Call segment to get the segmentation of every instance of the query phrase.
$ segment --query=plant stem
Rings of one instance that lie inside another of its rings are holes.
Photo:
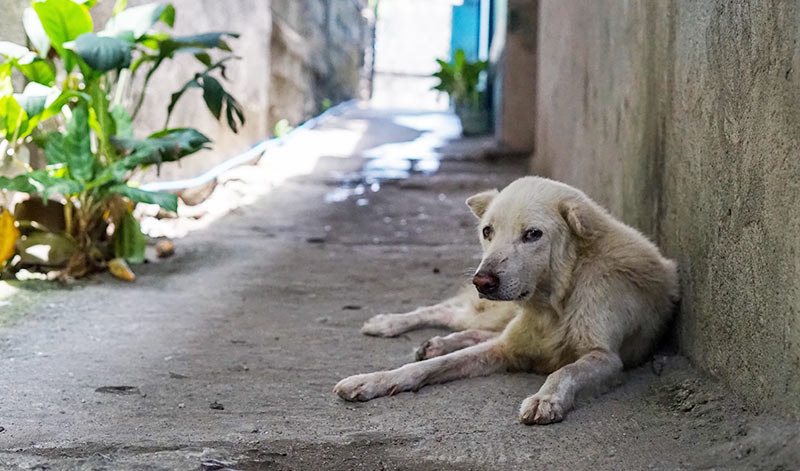
[[[121,104],[126,86],[130,75],[129,69],[122,69],[119,74],[114,98],[112,104],[112,108],[116,106]]]
[[[65,229],[68,234],[73,235],[72,228],[73,230],[73,205],[71,197],[67,197],[66,202],[64,206]]]

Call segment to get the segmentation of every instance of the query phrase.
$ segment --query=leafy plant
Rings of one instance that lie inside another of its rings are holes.
[[[194,128],[168,128],[169,117],[179,99],[191,88],[201,88],[207,109],[219,120],[225,110],[227,123],[234,132],[245,122],[241,107],[212,74],[218,74],[225,80],[225,63],[234,57],[225,39],[239,36],[226,32],[213,32],[190,36],[176,37],[154,30],[159,23],[169,28],[174,25],[176,10],[170,3],[154,3],[127,9],[127,0],[116,0],[112,18],[96,33],[89,11],[95,0],[34,0],[23,16],[23,24],[31,47],[2,41],[0,45],[0,141],[0,188],[39,196],[45,202],[63,205],[64,223],[57,236],[69,241],[75,249],[66,267],[69,276],[79,276],[105,266],[108,260],[115,257],[139,264],[143,259],[145,238],[131,212],[135,202],[156,204],[169,211],[177,211],[177,199],[174,194],[141,190],[128,182],[133,171],[155,164],[177,160],[208,147],[210,140]],[[155,73],[164,62],[187,53],[196,57],[201,70],[171,97],[164,128],[140,140],[134,136],[133,122]],[[32,169],[16,158],[21,146],[32,145],[43,148],[47,163],[45,169]],[[133,96],[131,111],[123,103],[137,72],[146,69],[143,85]],[[41,227],[34,221],[17,221],[23,233],[17,247]],[[16,70],[28,82],[21,93],[15,93],[11,78]],[[213,62],[211,53],[214,49],[225,56]],[[49,132],[41,124],[49,119],[56,124],[47,126]]]
[[[469,105],[476,109],[479,105],[480,99],[480,75],[488,66],[487,61],[467,61],[464,50],[460,49],[455,52],[452,62],[436,59],[441,69],[432,75],[440,80],[439,84],[432,88],[447,93],[456,104],[463,105]]]

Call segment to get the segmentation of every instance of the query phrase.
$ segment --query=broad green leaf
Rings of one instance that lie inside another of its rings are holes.
[[[9,59],[21,59],[26,57],[30,55],[35,57],[35,54],[26,47],[12,42],[6,41],[0,41],[0,55],[4,56]]]
[[[0,65],[0,97],[12,95],[14,93],[13,86],[11,79],[11,62],[7,62]],[[2,114],[0,114],[0,119],[2,119]]]
[[[218,48],[230,52],[230,48],[226,42],[222,38],[226,36],[234,38],[238,38],[240,36],[236,33],[230,32],[209,32],[193,35],[174,38],[177,41],[183,43],[202,46],[208,48]]]
[[[191,128],[180,128],[166,130],[152,135],[148,138],[143,140],[113,138],[112,142],[120,154],[128,155],[102,172],[97,179],[101,184],[113,179],[122,180],[126,172],[148,165],[160,165],[161,163],[175,161],[203,149],[208,148],[207,144],[211,142],[208,138],[198,131]]]
[[[67,123],[67,133],[62,137],[51,136],[45,148],[45,153],[49,163],[63,163],[67,165],[70,176],[83,183],[90,181],[93,175],[94,157],[91,149],[90,136],[90,130],[88,122],[88,112],[84,106],[78,106],[73,111],[72,117]]]
[[[230,128],[234,133],[238,133],[237,118],[240,125],[244,125],[245,121],[244,115],[242,110],[238,103],[231,95],[227,94],[226,99],[226,115],[228,124]]]
[[[93,33],[87,33],[79,36],[75,41],[75,50],[82,59],[93,69],[102,72],[124,68],[130,65],[131,59],[131,51],[129,43],[115,37],[99,36]]]
[[[97,4],[98,0],[71,0],[77,3],[83,5],[89,9],[93,7],[93,6]]]
[[[115,136],[126,139],[130,139],[133,138],[132,118],[123,105],[115,105],[111,110],[111,115],[114,119],[116,131]]]
[[[83,185],[69,178],[57,178],[50,175],[44,170],[30,171],[27,175],[30,180],[37,183],[41,186],[40,191],[42,197],[45,201],[53,194],[60,194],[66,196],[76,194],[83,190]]]
[[[456,70],[459,70],[463,68],[464,64],[466,61],[466,55],[463,49],[458,49],[455,54],[454,59],[454,65]]]
[[[28,117],[33,117],[43,112],[47,105],[48,98],[53,95],[54,91],[51,87],[46,86],[36,82],[30,82],[25,88],[21,94],[15,94],[14,96],[18,103],[25,111]]]
[[[152,204],[156,204],[169,211],[177,212],[177,197],[175,194],[163,192],[153,192],[131,187],[124,183],[111,186],[108,190],[111,193],[119,194],[126,197],[135,202]]]
[[[59,92],[58,89],[48,87],[51,91],[46,100],[45,105],[45,109],[39,114],[29,118],[28,133],[32,132],[39,123],[61,113],[62,108],[73,99],[78,98],[88,102],[89,98],[84,92],[67,91]]]
[[[17,251],[21,257],[23,263],[53,266],[62,266],[66,265],[71,257],[77,249],[74,239],[62,233],[41,231],[36,231],[28,235],[22,237],[17,241],[16,246]],[[35,249],[46,248],[46,250],[35,250]]]
[[[119,226],[116,230],[114,236],[114,245],[115,257],[125,259],[128,263],[137,264],[144,262],[145,251],[147,240],[146,236],[142,233],[139,223],[130,212],[126,211],[119,222]]]
[[[88,91],[92,99],[90,108],[89,123],[90,127],[95,131],[100,149],[100,154],[106,157],[112,162],[117,159],[116,153],[112,147],[109,139],[116,134],[116,129],[114,120],[109,111],[109,102],[105,92],[98,82],[94,82],[90,84]]]
[[[203,76],[202,84],[203,92],[203,97],[209,110],[210,110],[217,120],[219,119],[221,114],[223,103],[226,94],[220,83],[215,78],[205,75],[207,76]]]
[[[9,178],[0,176],[0,189],[15,191],[32,194],[37,192],[38,190],[29,180],[27,173],[22,175],[19,175],[13,178]]]
[[[47,35],[37,14],[33,8],[27,7],[23,13],[23,23],[24,29],[31,43],[40,57],[46,57],[50,49],[51,44],[48,36]]]
[[[52,85],[55,81],[56,75],[55,66],[48,60],[36,57],[31,63],[17,63],[16,66],[31,82],[36,82],[45,85]]]
[[[212,142],[209,138],[193,128],[174,128],[172,129],[167,129],[151,134],[146,142],[155,139],[159,139],[165,143],[176,147],[182,151],[195,151],[204,148],[205,144]]]
[[[209,54],[205,52],[199,52],[195,54],[195,58],[207,67],[210,67],[212,64],[212,60]]]
[[[67,154],[63,151],[64,143],[64,135],[59,132],[54,132],[49,134],[44,147],[46,159],[49,165],[66,165],[67,161]]]
[[[226,51],[231,51],[229,45],[224,41],[223,37],[239,38],[238,34],[230,32],[209,32],[196,35],[177,37],[168,37],[158,42],[159,55],[163,57],[171,57],[177,52],[183,52],[187,50],[194,53],[199,49],[217,48]]]
[[[34,1],[32,5],[38,17],[45,32],[50,40],[52,45],[58,52],[64,62],[65,68],[69,73],[77,62],[76,54],[64,48],[64,43],[76,40],[81,34],[92,32],[93,24],[87,7],[69,0],[45,0],[41,1]]]
[[[19,104],[13,95],[7,95],[0,98],[0,135],[9,140],[20,137],[20,133],[27,128],[28,122],[28,117],[26,112]]]
[[[167,4],[167,8],[162,13],[159,18],[162,21],[171,28],[174,27],[176,16],[176,10],[172,4]]]
[[[115,16],[127,8],[128,0],[116,0],[115,4],[112,11],[112,16]]]
[[[50,62],[37,56],[34,52],[25,47],[15,43],[6,41],[0,41],[0,56],[4,56],[12,66],[20,70],[29,80],[50,85],[55,79],[55,68]]]
[[[160,20],[164,21],[167,25],[174,26],[175,10],[171,4],[159,3],[148,4],[123,10],[115,14],[108,22],[105,28],[105,32],[114,36],[123,31],[131,31],[135,40],[137,40],[143,36]]]
[[[191,128],[179,128],[165,130],[154,134],[144,140],[130,139],[113,139],[114,145],[123,153],[130,153],[115,165],[124,171],[136,169],[140,166],[155,164],[177,160],[207,147],[207,144],[211,142],[207,137],[195,129]]]

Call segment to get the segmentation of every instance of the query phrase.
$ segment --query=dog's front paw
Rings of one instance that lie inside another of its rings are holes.
[[[367,401],[379,397],[393,394],[397,390],[397,386],[389,384],[386,380],[384,373],[358,374],[344,379],[334,387],[333,391],[343,399],[349,401]]]
[[[427,340],[415,350],[415,358],[419,361],[441,356],[448,353],[444,340],[438,335]]]
[[[404,323],[398,319],[399,315],[387,314],[382,314],[374,316],[365,322],[361,329],[361,333],[366,335],[384,337],[394,337],[406,331],[406,327]]]
[[[567,412],[563,402],[552,395],[544,395],[536,394],[523,401],[520,410],[520,420],[523,424],[530,425],[536,424],[539,425],[544,425],[562,421]]]

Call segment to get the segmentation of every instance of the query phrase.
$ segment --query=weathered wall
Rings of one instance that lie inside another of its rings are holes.
[[[285,118],[292,124],[296,124],[321,111],[321,104],[326,99],[336,103],[359,96],[360,71],[363,64],[365,48],[371,39],[370,26],[362,15],[362,9],[366,8],[366,2],[359,0],[272,0],[273,19],[271,55],[272,69],[270,88],[271,102],[269,116],[271,124]]]
[[[536,146],[531,170],[579,186],[618,215],[654,238],[680,264],[683,298],[677,331],[681,347],[696,365],[724,379],[754,409],[800,414],[800,141],[800,4],[786,1],[678,1],[668,2],[596,0],[572,1],[542,0],[540,10]]]
[[[3,11],[0,15],[0,40],[4,40],[18,42],[22,42],[25,38],[21,20],[23,9],[31,4],[28,0],[0,0],[0,11]]]
[[[529,152],[534,149],[535,133],[531,131],[535,126],[535,89],[536,85],[538,0],[508,0],[506,5],[496,4],[496,15],[494,39],[491,46],[490,57],[494,99],[493,108],[495,135],[499,145],[512,151]]]

